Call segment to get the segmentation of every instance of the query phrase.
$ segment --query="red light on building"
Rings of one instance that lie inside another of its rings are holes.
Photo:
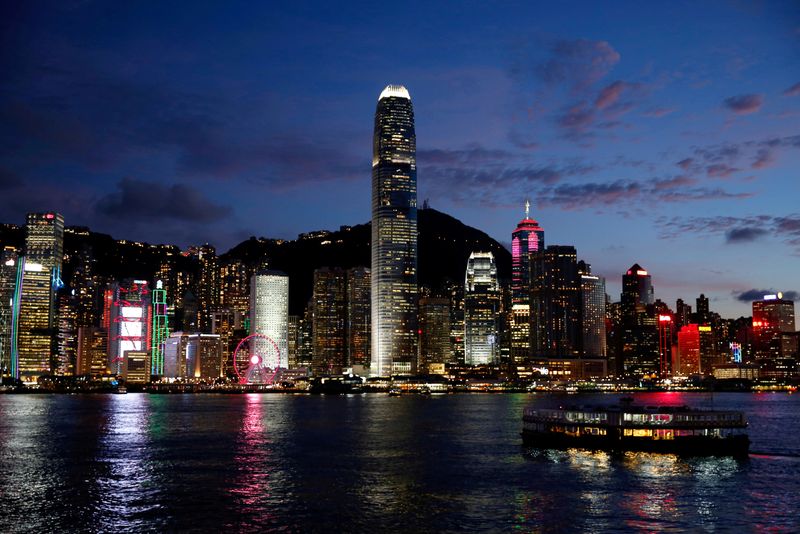
[[[667,315],[659,315],[659,321],[663,322],[672,320],[671,316]]]
[[[637,269],[636,274],[640,276],[644,276],[648,275],[648,272],[645,270],[638,270]]]
[[[46,219],[54,219],[54,215],[55,214],[49,213],[45,215]]]

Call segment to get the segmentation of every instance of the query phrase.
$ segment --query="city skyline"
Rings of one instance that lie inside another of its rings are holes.
[[[220,14],[210,7],[191,14],[167,10],[163,19],[143,17],[142,6],[108,11],[104,27],[88,26],[100,8],[91,4],[57,6],[48,14],[32,6],[16,6],[5,20],[4,32],[16,54],[2,57],[3,139],[0,220],[20,224],[27,212],[57,210],[67,221],[129,239],[185,245],[209,241],[222,250],[251,235],[292,239],[300,232],[368,222],[370,117],[374,93],[387,83],[403,83],[415,96],[419,137],[419,198],[507,244],[527,198],[533,202],[532,214],[547,230],[549,243],[574,245],[596,274],[608,279],[607,292],[615,299],[620,292],[619,274],[636,261],[651,271],[658,296],[669,303],[706,293],[713,308],[726,316],[748,315],[750,290],[796,291],[798,216],[791,193],[798,160],[796,119],[800,105],[800,81],[789,67],[797,61],[798,8],[790,2],[758,6],[598,6],[575,3],[585,16],[575,25],[568,10],[511,4],[503,11],[484,6],[432,7],[424,25],[412,24],[412,11],[388,15],[368,6],[333,9],[299,4],[267,17],[262,8],[234,4],[224,11],[231,28],[208,23]],[[195,37],[204,27],[219,43],[213,47]],[[378,25],[387,31],[365,35],[362,26]],[[402,41],[393,37],[401,27],[409,30]]]

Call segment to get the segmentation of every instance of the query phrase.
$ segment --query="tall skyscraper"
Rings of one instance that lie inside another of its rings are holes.
[[[270,351],[270,345],[264,340],[256,340],[250,344],[250,351],[260,353],[265,356],[265,366],[272,368],[278,366],[284,369],[288,368],[288,313],[289,291],[289,278],[284,272],[269,270],[263,270],[253,276],[251,280],[250,301],[250,334],[263,334],[272,339],[277,346],[280,353],[278,359]]]
[[[414,371],[417,354],[417,201],[416,146],[413,110],[409,93],[404,86],[389,85],[380,94],[375,115],[372,172],[371,300],[372,348],[370,372],[373,376],[387,376],[393,373],[409,373]]]
[[[562,358],[576,358],[581,356],[583,335],[581,316],[582,303],[581,280],[578,273],[577,254],[576,249],[571,246],[551,245],[544,250],[532,255],[531,335],[533,357]]]
[[[501,294],[494,257],[491,252],[473,252],[468,259],[465,281],[464,304],[464,342],[465,364],[472,365],[498,363],[500,347],[498,336],[501,307]]]
[[[27,215],[25,247],[25,257],[19,262],[15,300],[15,317],[12,335],[12,361],[16,368],[14,374],[23,381],[34,381],[39,376],[53,371],[56,366],[57,336],[56,293],[63,285],[61,278],[63,255],[64,218],[58,213],[32,213]]]
[[[530,310],[531,298],[531,254],[542,251],[545,245],[544,238],[544,231],[537,222],[529,217],[530,203],[526,201],[525,217],[518,224],[512,235],[512,280],[511,287],[512,293],[511,328],[511,358],[513,362],[519,363],[531,356],[530,341],[530,330],[531,314]]]
[[[126,368],[126,362],[129,352],[135,353],[137,370],[139,362],[138,358],[141,353],[149,353],[150,347],[148,343],[151,334],[150,330],[151,296],[148,282],[143,280],[132,280],[128,279],[120,283],[114,283],[111,287],[112,300],[109,312],[109,333],[108,337],[109,347],[108,351],[109,365],[112,374],[123,375]],[[147,373],[148,377],[150,370],[148,366]]]
[[[658,336],[657,317],[654,311],[654,294],[650,274],[638,264],[634,264],[622,277],[621,311],[622,317],[621,353],[624,373],[630,375],[657,374],[661,371]]]
[[[313,334],[314,354],[312,367],[315,373],[322,374],[339,374],[345,366],[346,347],[347,300],[346,281],[346,274],[343,269],[325,267],[314,270],[312,299],[313,303]]]
[[[151,340],[151,376],[159,376],[163,375],[164,367],[164,351],[167,337],[169,336],[168,324],[166,294],[161,280],[157,280],[155,288],[152,293],[152,317]]]
[[[784,358],[792,356],[790,338],[781,334],[795,332],[795,323],[794,304],[792,300],[784,299],[782,293],[764,295],[762,300],[754,301],[752,305],[752,322],[755,356],[757,360]]]
[[[358,366],[365,368],[370,366],[371,338],[370,312],[371,270],[364,267],[358,267],[347,270],[347,365],[351,367]]]
[[[198,316],[197,323],[200,331],[206,333],[211,331],[213,312],[218,308],[220,299],[220,272],[215,247],[207,243],[199,247],[197,255],[199,260],[200,268],[197,292],[198,308]]]
[[[582,306],[581,313],[583,337],[583,355],[590,358],[606,358],[606,308],[605,279],[596,275],[592,275],[589,265],[579,261],[579,266],[581,282]]]
[[[420,309],[420,353],[418,367],[418,373],[429,373],[431,364],[443,365],[451,359],[451,347],[450,336],[451,332],[450,311],[450,298],[442,298],[428,297],[420,299],[419,305]]]
[[[5,247],[0,253],[0,377],[10,373],[11,357],[11,343],[15,287],[16,286],[17,264],[19,260],[16,250],[12,247]]]

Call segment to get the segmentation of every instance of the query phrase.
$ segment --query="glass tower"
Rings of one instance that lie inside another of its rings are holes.
[[[469,365],[479,365],[496,363],[499,356],[498,328],[501,309],[501,294],[497,276],[497,269],[493,254],[489,252],[472,252],[468,260],[465,280],[464,315],[465,331],[464,329],[465,363]]]
[[[374,376],[388,376],[394,373],[413,373],[417,355],[417,215],[416,146],[413,110],[409,93],[404,86],[388,85],[379,96],[375,117],[372,172],[371,301],[372,345],[370,373]]]
[[[541,252],[544,248],[544,231],[537,222],[529,217],[530,202],[526,202],[525,218],[520,221],[512,234],[512,274],[511,357],[513,362],[520,363],[530,357],[531,287],[531,255]]]

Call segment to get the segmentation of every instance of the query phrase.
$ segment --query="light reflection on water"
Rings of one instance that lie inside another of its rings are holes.
[[[528,403],[565,402],[560,398],[523,395],[455,395],[434,397],[238,395],[127,395],[117,396],[0,396],[0,516],[16,531],[269,531],[505,531],[722,530],[800,530],[800,459],[755,456],[742,462],[726,458],[687,458],[645,453],[612,454],[574,449],[559,451],[522,448],[519,434],[522,408]],[[760,450],[800,453],[800,441],[782,429],[800,427],[800,396],[717,395],[714,407],[744,410],[751,414],[751,438]],[[672,395],[676,403],[710,404],[708,397]]]

